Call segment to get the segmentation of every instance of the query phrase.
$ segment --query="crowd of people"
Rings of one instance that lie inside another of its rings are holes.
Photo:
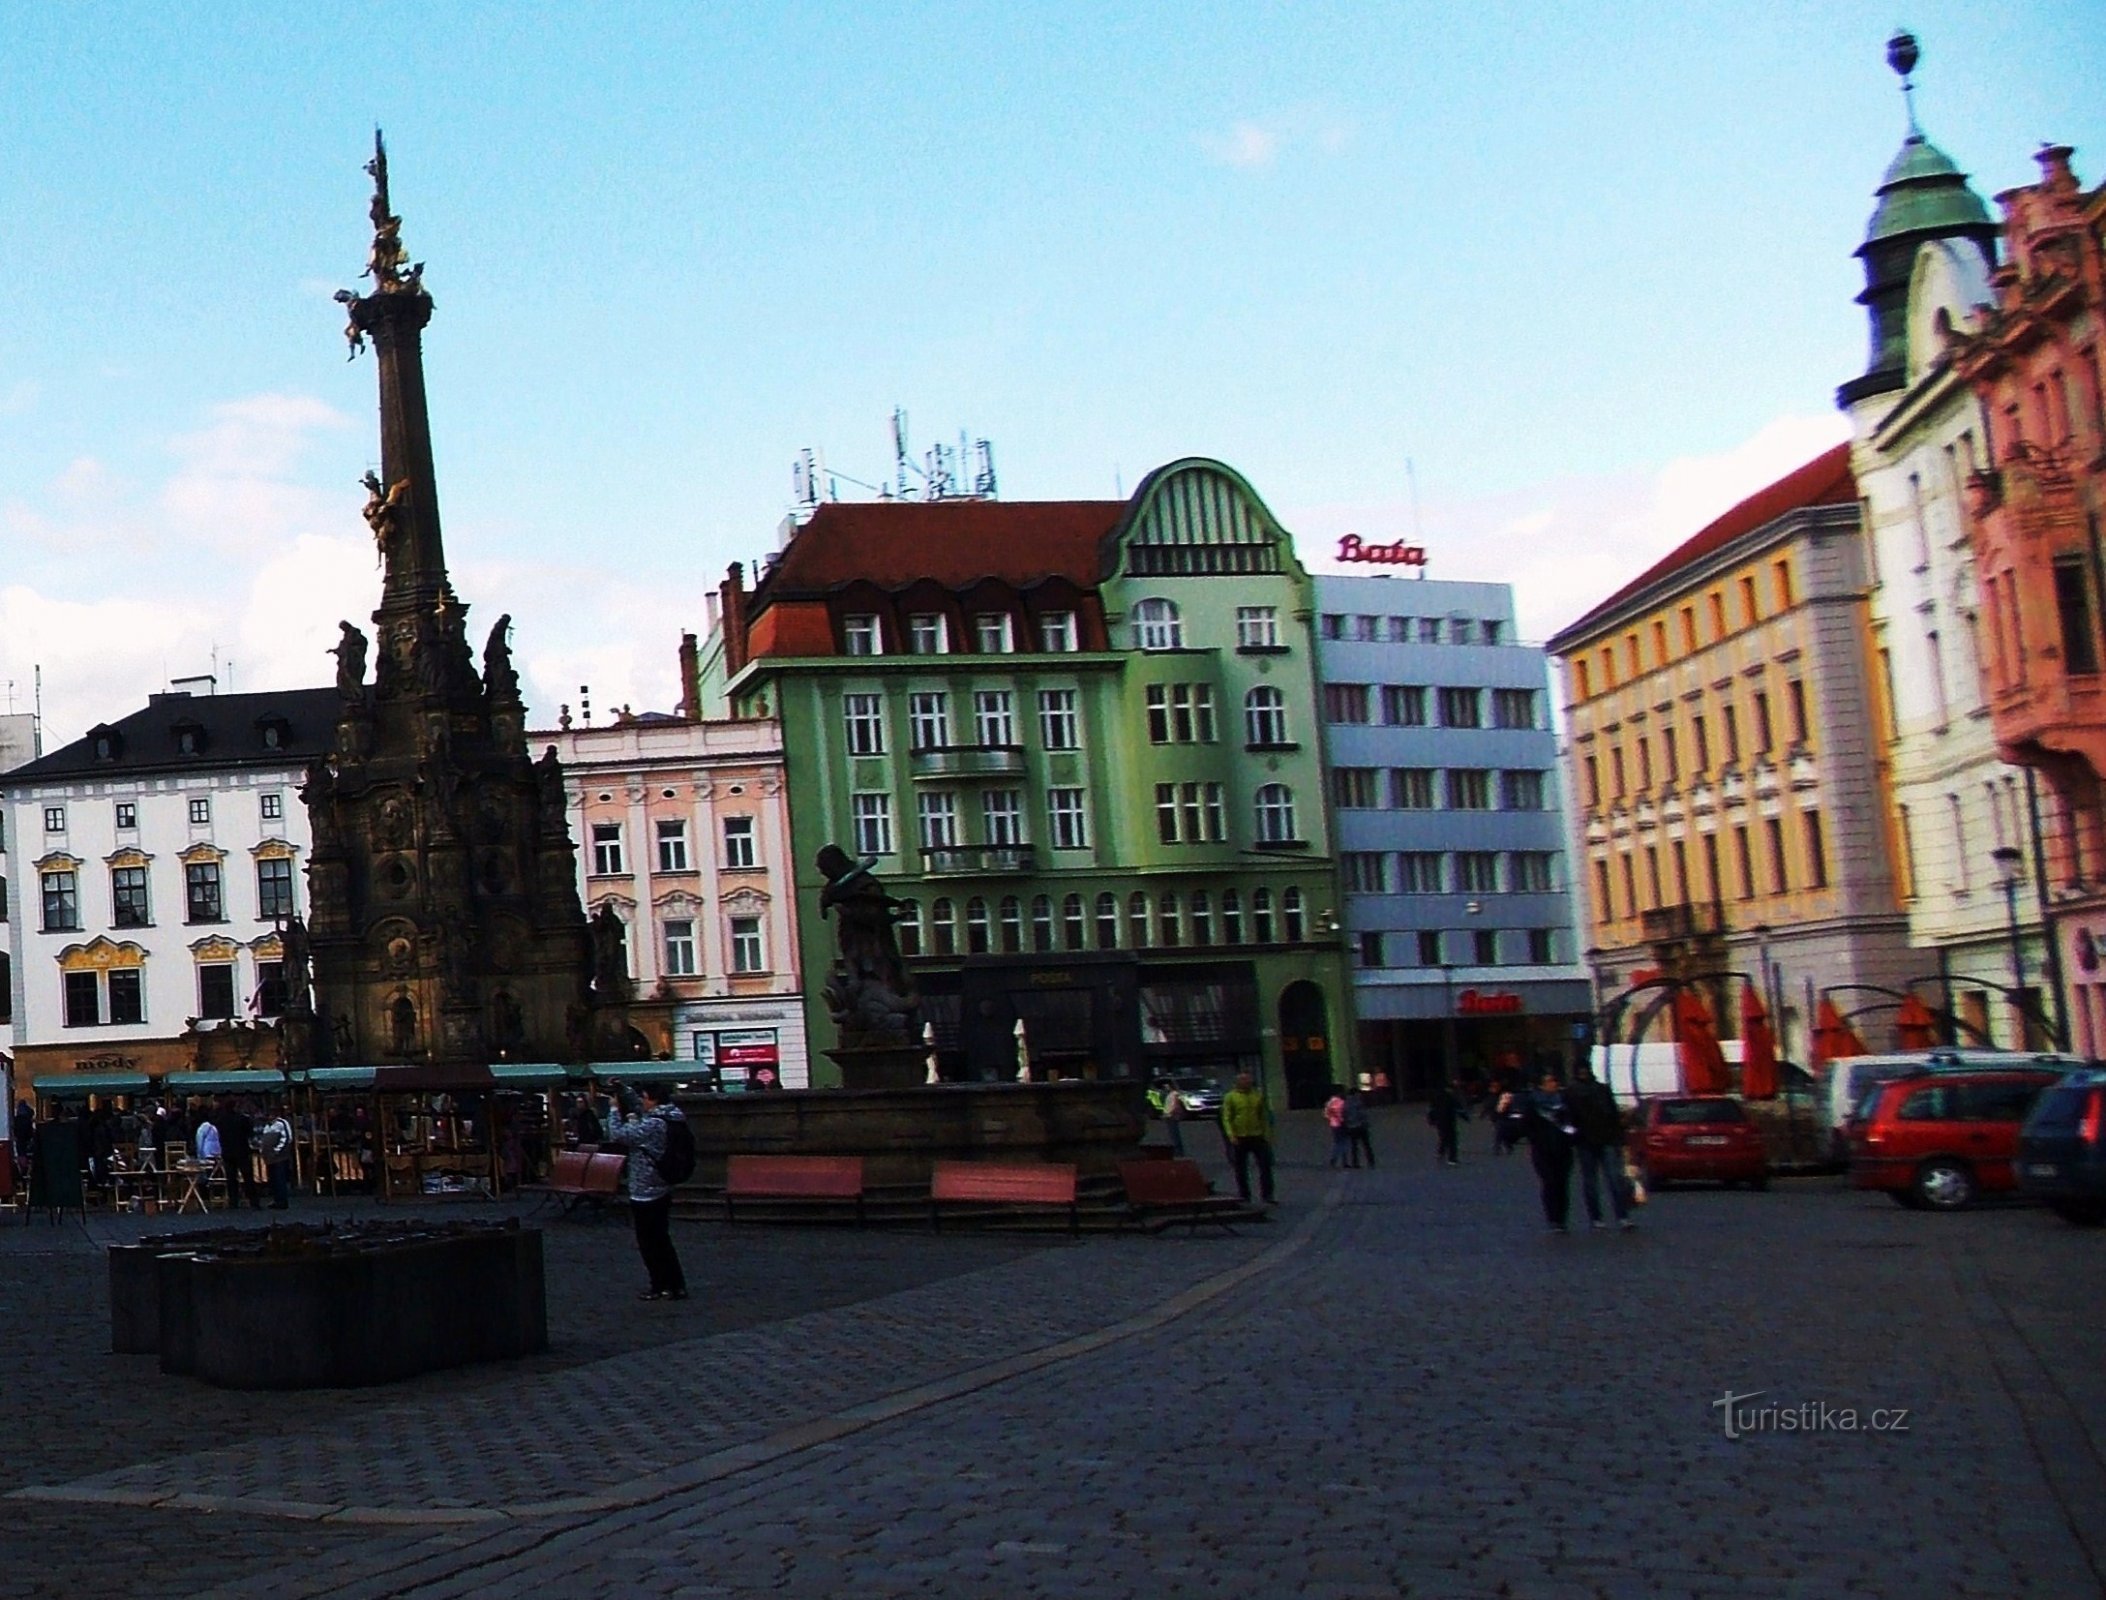
[[[55,1122],[66,1126],[85,1194],[108,1194],[119,1177],[168,1172],[183,1162],[204,1169],[203,1183],[221,1191],[230,1208],[244,1200],[254,1209],[271,1208],[288,1209],[294,1184],[295,1130],[290,1104],[283,1100],[188,1097],[53,1107],[53,1116],[40,1122],[28,1101],[17,1102],[11,1121],[10,1154],[18,1187],[28,1184],[39,1149]],[[266,1176],[260,1188],[254,1173],[259,1165]]]

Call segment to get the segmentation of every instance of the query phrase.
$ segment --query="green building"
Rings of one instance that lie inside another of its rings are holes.
[[[866,859],[911,911],[900,927],[945,1078],[1011,1078],[1025,1048],[1035,1077],[1260,1072],[1278,1102],[1311,1105],[1354,1065],[1342,1055],[1354,1034],[1318,714],[1311,583],[1285,531],[1241,476],[1217,462],[1188,458],[1152,472],[1128,501],[1008,502],[968,499],[821,505],[748,590],[734,566],[688,693],[705,715],[779,716],[783,728],[808,1025],[819,1048],[836,1036],[820,993],[833,951],[814,858],[831,841]]]

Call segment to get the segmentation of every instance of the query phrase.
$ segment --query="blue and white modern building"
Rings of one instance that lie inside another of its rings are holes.
[[[1591,990],[1579,950],[1556,740],[1550,720],[1548,663],[1541,648],[1516,641],[1509,586],[1385,576],[1317,576],[1318,671],[1348,938],[1354,952],[1361,1069],[1385,1074],[1403,1098],[1420,1098],[1445,1069],[1467,1076],[1567,1062],[1591,1006]]]

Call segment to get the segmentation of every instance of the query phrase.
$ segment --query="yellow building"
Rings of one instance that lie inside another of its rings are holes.
[[[1738,973],[1759,982],[1787,1058],[1809,1060],[1811,1018],[1826,993],[1876,1046],[1889,1036],[1892,1002],[1874,990],[1899,988],[1913,973],[1897,891],[1878,683],[1867,653],[1866,571],[1848,446],[1839,446],[1733,508],[1551,640],[1566,696],[1568,782],[1574,799],[1589,954],[1604,999],[1649,976]],[[1736,1031],[1736,1008],[1718,1016],[1722,1035]]]

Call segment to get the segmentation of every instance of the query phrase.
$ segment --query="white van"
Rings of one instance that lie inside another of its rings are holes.
[[[1820,1103],[1822,1120],[1828,1132],[1831,1159],[1848,1162],[1847,1134],[1852,1115],[1876,1085],[1916,1072],[2036,1064],[2062,1071],[2073,1070],[2086,1064],[2079,1058],[2053,1053],[2036,1053],[1954,1046],[1923,1051],[1846,1057],[1832,1063],[1821,1086]]]

